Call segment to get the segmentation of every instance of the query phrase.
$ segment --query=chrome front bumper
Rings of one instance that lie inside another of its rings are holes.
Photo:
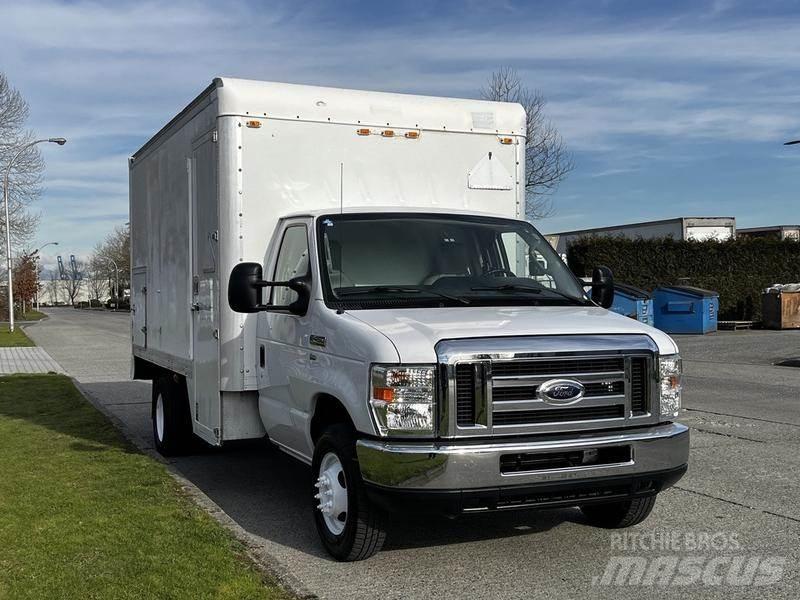
[[[455,490],[468,490],[542,484],[576,482],[606,478],[635,477],[658,472],[673,471],[687,465],[689,452],[689,432],[687,427],[677,422],[613,432],[586,433],[541,437],[524,441],[481,443],[462,441],[434,443],[419,443],[362,439],[357,442],[357,452],[363,479],[374,486],[412,491]],[[501,457],[505,455],[547,453],[564,451],[601,449],[618,446],[630,446],[630,460],[617,463],[542,469],[510,473],[501,473]]]

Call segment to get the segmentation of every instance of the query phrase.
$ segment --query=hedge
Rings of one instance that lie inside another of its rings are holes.
[[[767,238],[696,241],[677,241],[671,238],[653,239],[632,239],[610,236],[587,236],[574,241],[568,249],[568,264],[577,276],[590,276],[593,266],[606,265],[612,269],[616,281],[651,291],[658,286],[684,284],[717,291],[720,297],[719,320],[750,320],[757,321],[761,319],[761,295],[764,288],[776,283],[800,283],[800,242]]]

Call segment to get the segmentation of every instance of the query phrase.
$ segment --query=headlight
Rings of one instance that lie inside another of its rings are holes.
[[[682,362],[680,356],[676,355],[660,357],[659,362],[660,388],[660,417],[669,419],[677,417],[681,406],[682,378]]]
[[[380,434],[429,435],[434,432],[436,392],[435,379],[435,366],[413,366],[406,367],[374,365],[371,372],[371,392],[370,403]]]

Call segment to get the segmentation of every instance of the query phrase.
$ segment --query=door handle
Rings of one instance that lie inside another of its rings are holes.
[[[309,355],[309,359],[312,361],[316,361],[318,357],[317,356],[315,353],[310,353]]]

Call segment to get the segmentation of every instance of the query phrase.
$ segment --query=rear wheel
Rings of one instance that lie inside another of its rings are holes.
[[[312,464],[313,482],[312,487],[315,524],[322,542],[328,552],[335,558],[342,561],[356,561],[368,558],[380,550],[385,540],[385,513],[371,503],[365,494],[355,451],[355,438],[350,428],[344,425],[338,424],[330,427],[323,433],[316,445]]]
[[[626,528],[642,522],[649,516],[655,504],[656,494],[651,496],[616,502],[585,505],[580,507],[582,512],[591,525],[607,528]]]
[[[172,456],[187,452],[191,447],[193,440],[190,410],[185,382],[177,376],[171,374],[154,379],[152,390],[152,408],[151,412],[155,447],[163,456]]]

